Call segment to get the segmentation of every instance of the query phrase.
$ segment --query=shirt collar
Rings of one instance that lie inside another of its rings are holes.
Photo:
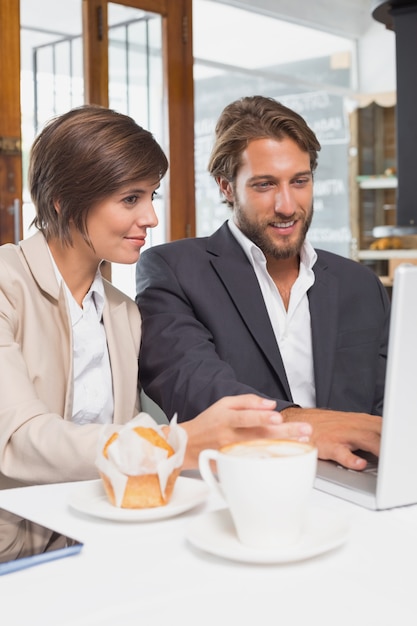
[[[97,312],[98,318],[101,320],[105,302],[105,294],[103,280],[101,273],[98,267],[95,277],[87,295],[91,294],[94,301]]]
[[[266,259],[264,254],[260,248],[243,233],[235,223],[232,216],[228,221],[228,225],[231,232],[242,248],[251,264],[257,263],[261,263],[266,266]],[[317,259],[317,254],[310,242],[306,238],[300,252],[300,263],[308,270],[312,269]]]
[[[101,320],[105,302],[105,294],[103,280],[99,267],[98,268],[94,279],[86,295],[83,300],[83,304],[92,301],[97,312],[98,319]],[[59,285],[63,284],[69,301],[71,303],[76,303],[58,268],[48,245],[48,249],[57,281]],[[73,315],[75,314],[74,307],[70,305],[72,314]]]

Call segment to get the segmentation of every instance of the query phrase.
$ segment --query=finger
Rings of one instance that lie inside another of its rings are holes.
[[[241,395],[224,397],[217,402],[227,406],[228,408],[237,410],[256,409],[274,410],[276,406],[276,400],[261,397],[254,394],[243,394]]]
[[[243,409],[245,410],[234,410],[229,412],[228,423],[229,428],[234,429],[265,428],[282,425],[284,419],[280,413],[265,409],[261,410]]]
[[[309,440],[313,432],[313,428],[311,424],[304,422],[284,422],[281,414],[246,410],[233,413],[229,422],[229,428],[236,431],[249,431],[261,433],[259,436],[271,438],[285,438]]]
[[[381,439],[380,432],[376,431],[366,431],[360,430],[352,434],[349,440],[349,446],[350,450],[362,450],[368,452],[370,452],[376,456],[379,456]]]
[[[333,445],[328,452],[325,448],[318,447],[318,458],[325,460],[332,460],[349,469],[358,470],[364,470],[367,464],[366,460],[358,456],[351,451],[348,446],[344,445],[335,446]]]
[[[312,434],[312,427],[310,424],[302,422],[295,422],[289,423],[285,422],[268,430],[268,436],[270,437],[284,439],[295,439],[299,441],[305,442],[309,441]]]

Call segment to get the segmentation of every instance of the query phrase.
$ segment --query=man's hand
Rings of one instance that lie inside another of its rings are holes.
[[[310,423],[313,427],[313,432],[311,440],[318,448],[318,455],[320,459],[335,461],[350,469],[361,470],[365,468],[367,464],[366,460],[354,454],[354,450],[365,450],[379,457],[382,417],[361,413],[355,413],[316,409],[306,409],[290,407],[280,412],[286,422],[301,421]]]

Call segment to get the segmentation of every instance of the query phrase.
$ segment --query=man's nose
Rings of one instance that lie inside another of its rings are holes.
[[[282,188],[276,193],[275,198],[275,212],[279,214],[292,215],[295,210],[295,202],[290,188]]]

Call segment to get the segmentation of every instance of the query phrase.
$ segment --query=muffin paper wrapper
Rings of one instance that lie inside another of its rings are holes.
[[[98,470],[109,478],[115,494],[116,506],[121,506],[127,482],[129,476],[152,474],[157,474],[159,478],[161,493],[164,494],[168,478],[174,470],[182,467],[187,443],[187,432],[177,424],[177,416],[175,415],[169,424],[169,434],[166,436],[161,426],[148,414],[141,412],[119,430],[109,426],[104,428],[99,439],[96,463]],[[167,459],[167,451],[154,445],[136,433],[133,429],[139,426],[153,429],[159,434],[170,444],[174,451],[173,455]],[[108,458],[103,455],[103,448],[113,432],[118,432],[118,436],[109,446],[107,450]]]

